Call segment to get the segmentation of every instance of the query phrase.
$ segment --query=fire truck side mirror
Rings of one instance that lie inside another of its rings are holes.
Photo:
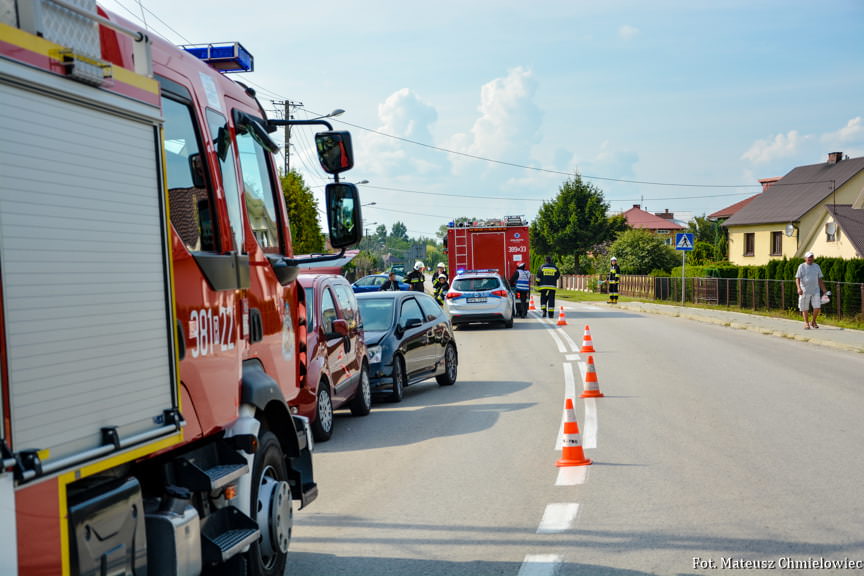
[[[342,248],[358,243],[362,236],[362,219],[359,193],[356,186],[350,183],[329,183],[325,189],[325,197],[330,243],[335,248]]]
[[[353,150],[350,132],[344,131],[329,131],[315,134],[316,146],[321,167],[327,174],[338,174],[350,170],[353,166]]]

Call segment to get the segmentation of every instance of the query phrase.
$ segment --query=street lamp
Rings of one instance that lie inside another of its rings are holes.
[[[289,172],[290,144],[290,130],[292,118],[290,114],[289,107],[295,104],[289,101],[285,101],[285,118],[288,122],[285,123],[285,134],[284,173],[286,177]],[[336,117],[345,113],[345,110],[338,108],[332,111],[328,114],[306,120],[294,121],[295,124],[312,123],[319,120]],[[302,106],[302,103],[298,105]]]

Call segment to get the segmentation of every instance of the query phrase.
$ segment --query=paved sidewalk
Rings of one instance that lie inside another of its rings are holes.
[[[638,302],[619,302],[615,307],[629,311],[679,317],[701,322],[724,326],[736,329],[748,330],[771,336],[786,338],[842,350],[864,353],[864,331],[843,328],[821,324],[819,329],[804,330],[803,320],[793,320],[755,315],[731,311],[690,308],[672,305]],[[596,303],[597,306],[614,306],[603,303]]]

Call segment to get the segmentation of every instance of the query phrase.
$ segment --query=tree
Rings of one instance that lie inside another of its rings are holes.
[[[621,233],[611,247],[610,252],[615,255],[623,273],[630,274],[647,274],[654,270],[670,271],[676,264],[678,260],[674,250],[665,244],[664,240],[649,231],[642,229],[632,229]]]
[[[407,227],[401,221],[397,221],[392,224],[391,230],[391,236],[397,239],[408,240]]]
[[[695,218],[688,225],[688,231],[694,234],[695,243],[704,243],[711,247],[709,251],[704,245],[698,255],[694,255],[694,264],[701,264],[725,260],[727,247],[727,232],[718,221],[708,219],[705,215]]]
[[[586,254],[594,247],[614,238],[627,227],[623,215],[609,218],[607,214],[609,207],[605,201],[601,190],[592,184],[583,182],[577,174],[561,186],[558,196],[550,202],[544,202],[531,226],[531,239],[534,252],[541,254],[548,254],[558,257],[569,255],[573,256],[574,266],[578,269],[581,256]]]
[[[375,231],[375,238],[377,242],[384,243],[387,238],[387,232],[386,225],[380,223],[377,227]]]
[[[281,184],[286,203],[291,232],[294,254],[306,254],[323,252],[325,248],[325,243],[318,215],[318,207],[315,197],[306,185],[302,177],[298,172],[292,170],[286,175],[281,177]]]

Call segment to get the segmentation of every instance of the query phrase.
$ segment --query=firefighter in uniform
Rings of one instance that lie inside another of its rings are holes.
[[[545,317],[554,318],[555,298],[557,287],[557,282],[560,276],[558,268],[553,264],[551,256],[546,256],[545,262],[539,269],[536,275],[536,281],[538,289],[540,293],[541,309],[541,317]]]
[[[425,267],[422,261],[415,262],[413,271],[406,275],[405,280],[409,285],[411,290],[421,292],[425,292],[425,286],[424,288],[425,278],[423,271]]]
[[[443,308],[445,296],[449,288],[449,278],[446,272],[445,264],[442,262],[437,265],[437,269],[432,278],[433,296]]]
[[[617,304],[619,294],[620,268],[617,263],[617,259],[613,256],[611,259],[611,265],[610,272],[608,276],[608,288],[609,298],[608,303]]]
[[[528,298],[530,290],[530,271],[527,270],[524,263],[520,263],[510,278],[510,283],[518,297],[517,308],[518,317],[526,318],[528,309]]]

